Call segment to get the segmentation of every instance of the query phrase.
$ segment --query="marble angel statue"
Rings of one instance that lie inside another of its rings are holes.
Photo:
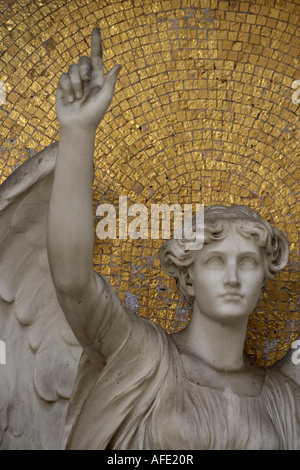
[[[244,206],[209,206],[204,209],[204,246],[197,250],[186,249],[185,238],[168,240],[161,245],[159,256],[163,270],[176,279],[179,290],[191,304],[193,312],[189,325],[180,332],[169,335],[158,326],[127,311],[107,281],[93,270],[93,232],[92,195],[94,138],[97,128],[112,100],[120,66],[116,65],[104,76],[100,31],[96,27],[92,33],[91,58],[83,57],[59,78],[57,93],[57,114],[60,125],[60,141],[17,168],[1,187],[0,338],[7,344],[7,365],[0,365],[0,438],[2,448],[50,448],[62,446],[71,449],[300,449],[300,373],[288,354],[284,360],[267,369],[253,365],[243,351],[248,317],[262,297],[267,281],[284,268],[288,260],[288,245],[283,233],[261,218],[258,213]]]

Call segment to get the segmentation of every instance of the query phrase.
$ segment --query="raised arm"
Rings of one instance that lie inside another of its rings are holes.
[[[48,219],[48,255],[52,277],[59,301],[70,325],[82,346],[91,358],[96,360],[99,352],[106,354],[105,345],[102,340],[103,328],[108,331],[108,326],[100,315],[111,301],[109,297],[112,293],[101,279],[93,272],[93,245],[94,241],[92,203],[93,162],[94,142],[96,130],[111,102],[120,66],[115,66],[104,78],[101,37],[99,29],[95,28],[92,33],[91,58],[81,57],[78,63],[70,66],[69,71],[61,76],[58,85],[56,107],[61,131]],[[125,318],[121,318],[117,336],[113,341],[121,343],[126,332]],[[104,351],[99,351],[102,344]]]

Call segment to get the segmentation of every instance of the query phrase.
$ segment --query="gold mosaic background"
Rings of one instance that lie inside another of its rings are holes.
[[[97,136],[95,162],[94,203],[112,202],[117,205],[119,195],[127,195],[130,202],[141,202],[150,207],[154,203],[244,204],[258,210],[262,216],[285,232],[290,242],[291,254],[289,265],[276,281],[269,283],[263,303],[250,317],[246,350],[258,363],[270,365],[283,356],[297,335],[299,284],[298,270],[299,260],[299,131],[298,123],[299,105],[292,102],[292,81],[299,79],[299,1],[263,0],[255,1],[181,0],[74,1],[66,0],[0,1],[1,15],[0,40],[0,79],[6,83],[7,101],[1,108],[0,177],[1,183],[17,165],[59,138],[59,128],[55,112],[55,92],[59,75],[82,54],[89,54],[90,34],[94,25],[100,25],[104,44],[104,57],[107,70],[118,62],[122,67],[112,107],[105,117]],[[126,306],[171,331],[177,330],[186,324],[189,310],[176,293],[174,282],[162,274],[156,253],[162,241],[108,241],[102,245],[95,237],[95,267],[107,276]]]

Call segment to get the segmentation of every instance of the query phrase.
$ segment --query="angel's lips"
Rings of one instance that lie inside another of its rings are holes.
[[[222,298],[226,300],[234,300],[232,301],[240,300],[244,297],[243,295],[236,293],[226,293],[220,296],[222,297]]]

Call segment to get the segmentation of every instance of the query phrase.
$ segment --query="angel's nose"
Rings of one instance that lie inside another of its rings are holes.
[[[231,287],[236,287],[240,285],[240,280],[238,274],[238,268],[236,262],[232,261],[226,265],[226,267],[224,275],[224,283],[225,285],[229,285]]]

